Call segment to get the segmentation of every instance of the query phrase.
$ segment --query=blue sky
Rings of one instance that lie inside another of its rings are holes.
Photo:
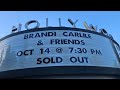
[[[72,27],[71,26],[66,19],[70,18],[74,21],[76,21],[78,18],[79,20],[76,25],[76,27],[85,29],[84,25],[81,23],[84,21],[86,21],[88,25],[90,24],[97,25],[98,27],[98,31],[101,27],[102,28],[106,29],[108,33],[112,35],[116,41],[120,44],[120,11],[0,11],[0,38],[1,38],[11,33],[12,27],[13,26],[18,26],[19,23],[23,24],[22,25],[22,30],[25,30],[25,28],[24,26],[27,21],[34,20],[38,20],[40,22],[40,26],[43,27],[45,27],[45,19],[48,18],[49,18],[49,26],[58,26],[58,18],[61,18],[62,24],[64,26]]]

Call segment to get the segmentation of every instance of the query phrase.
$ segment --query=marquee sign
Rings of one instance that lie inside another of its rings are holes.
[[[118,57],[117,58],[116,53],[112,45],[111,39],[107,36],[102,35],[96,32],[95,33],[93,32],[85,31],[82,29],[78,29],[76,30],[72,29],[66,30],[64,27],[62,30],[58,30],[58,28],[57,28],[53,30],[52,29],[46,30],[41,30],[39,27],[38,30],[29,32],[23,31],[23,33],[20,33],[5,39],[0,42],[0,72],[3,71],[11,70],[28,68],[41,67],[63,66],[92,66],[105,67],[120,68]],[[117,53],[120,53],[118,47],[116,45],[117,51]]]

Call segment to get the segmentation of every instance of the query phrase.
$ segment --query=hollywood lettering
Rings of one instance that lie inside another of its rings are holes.
[[[40,23],[36,20],[31,20],[26,23],[25,24],[25,28],[28,30],[39,28],[40,28]],[[89,30],[97,32],[97,28],[95,27],[94,27],[91,23],[89,27],[86,22],[84,23],[83,23],[87,31],[88,30]],[[12,28],[12,33],[16,32],[20,32],[22,27],[22,24],[20,23],[19,22],[18,27],[14,26]],[[72,19],[68,19],[68,23],[73,27],[71,28],[76,28],[76,24],[78,21],[78,19],[74,21]],[[105,29],[101,28],[100,30],[99,28],[99,33],[101,33],[108,36],[112,39],[113,39],[112,35],[107,33],[107,31]],[[66,26],[62,26],[62,22],[60,17],[58,20],[58,22],[59,26],[57,27],[64,27]],[[49,21],[47,17],[46,20],[46,27],[51,27],[53,26],[49,26]],[[29,25],[32,24],[34,23],[36,25],[31,28],[29,28]]]

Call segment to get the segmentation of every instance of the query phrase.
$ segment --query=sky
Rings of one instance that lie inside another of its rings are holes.
[[[104,28],[108,33],[112,35],[115,40],[120,44],[120,11],[0,11],[0,38],[1,38],[7,35],[11,34],[12,26],[14,26],[18,27],[18,24],[21,23],[22,25],[22,30],[26,30],[25,27],[25,23],[31,20],[36,20],[40,23],[40,27],[45,27],[46,25],[46,18],[48,18],[49,22],[49,26],[59,26],[58,22],[58,18],[61,18],[62,26],[71,27],[72,27],[68,21],[67,21],[69,17],[72,21],[76,21],[78,18],[78,22],[76,23],[76,27],[85,29],[84,24],[83,26],[83,21],[86,21],[88,25],[91,24],[94,26],[96,26],[97,24],[98,30],[97,30],[98,32],[100,28]]]

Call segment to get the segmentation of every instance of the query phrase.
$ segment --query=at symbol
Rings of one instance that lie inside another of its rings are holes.
[[[57,53],[62,53],[63,51],[64,50],[60,47],[59,46],[56,50]]]

